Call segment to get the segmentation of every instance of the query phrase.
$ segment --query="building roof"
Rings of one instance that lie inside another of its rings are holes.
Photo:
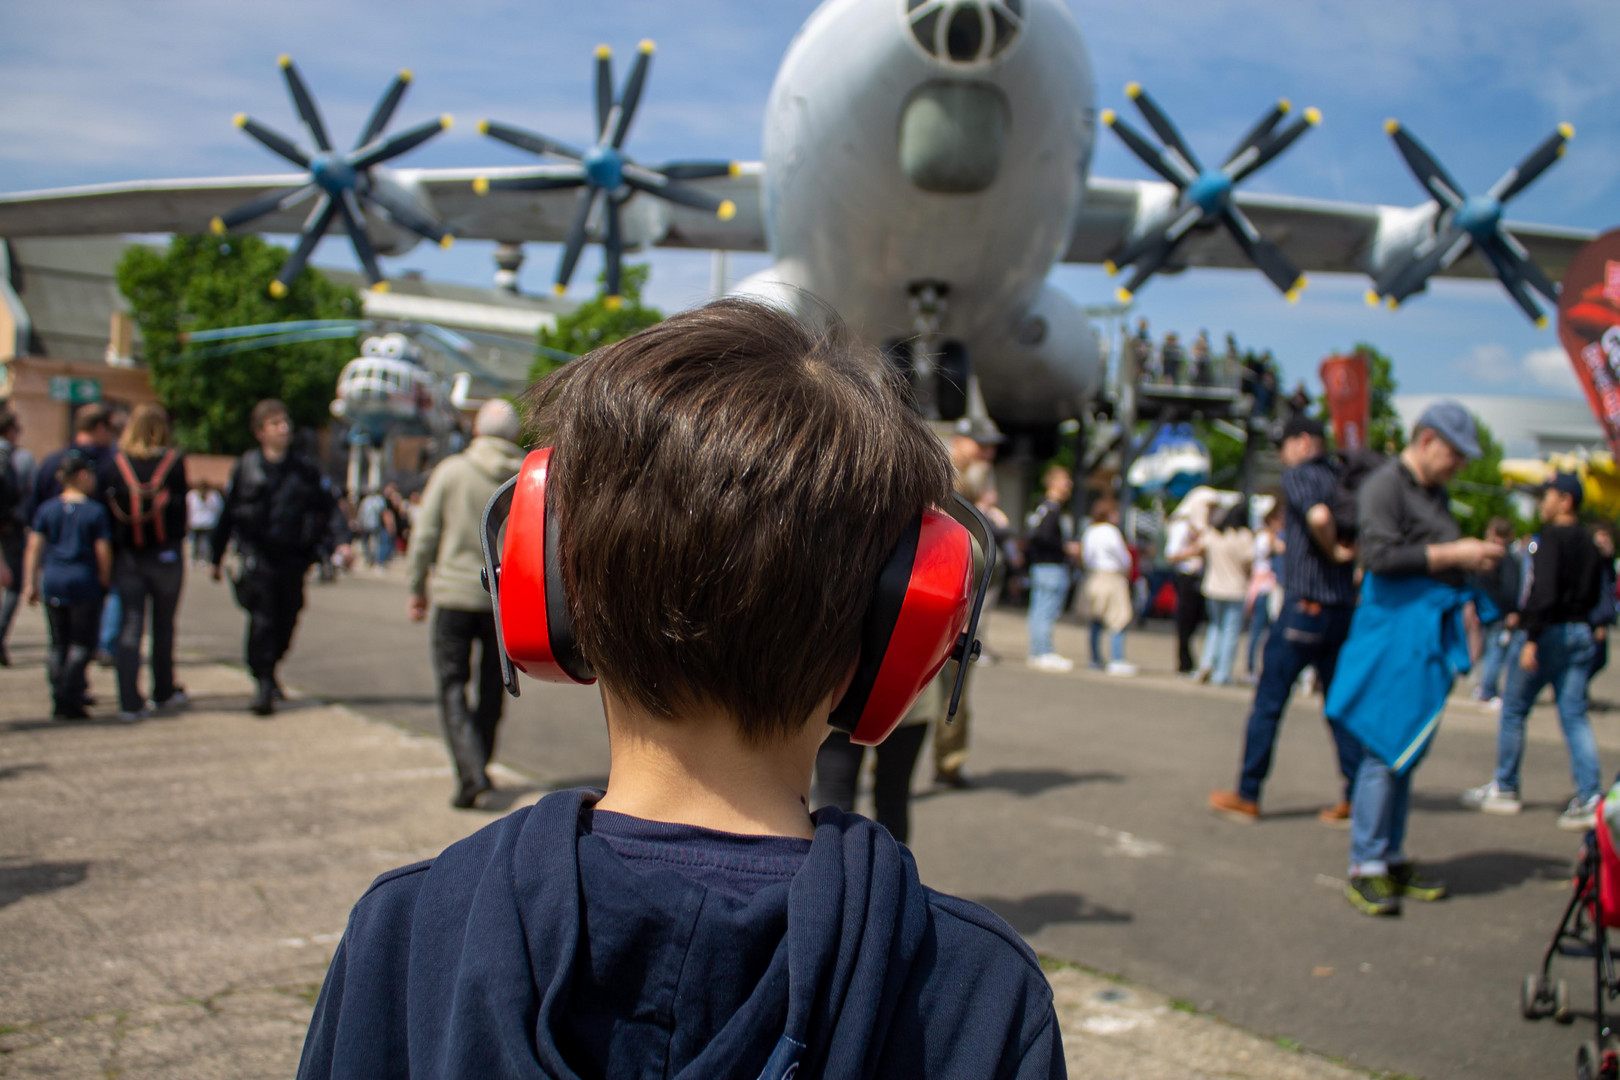
[[[1408,431],[1429,405],[1442,400],[1455,400],[1471,411],[1490,431],[1508,458],[1544,457],[1553,453],[1607,450],[1603,430],[1585,401],[1579,399],[1506,395],[1413,395],[1396,395],[1394,405]]]

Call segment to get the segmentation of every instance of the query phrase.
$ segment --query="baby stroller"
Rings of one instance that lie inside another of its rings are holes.
[[[1591,960],[1594,968],[1596,1038],[1582,1043],[1576,1057],[1576,1074],[1579,1080],[1620,1080],[1620,1037],[1612,1030],[1606,1005],[1620,994],[1620,987],[1607,938],[1607,929],[1620,926],[1620,855],[1617,855],[1613,830],[1620,827],[1620,800],[1612,790],[1598,807],[1596,829],[1585,836],[1575,869],[1573,893],[1543,960],[1540,973],[1525,975],[1521,989],[1520,1012],[1525,1019],[1537,1020],[1549,1015],[1562,1024],[1574,1021],[1567,981],[1549,978],[1554,956]],[[1611,825],[1607,812],[1614,802],[1615,820]]]

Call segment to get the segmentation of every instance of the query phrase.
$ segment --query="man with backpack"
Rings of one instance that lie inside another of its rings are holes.
[[[213,538],[213,580],[222,580],[221,564],[232,539],[237,541],[241,568],[233,580],[238,602],[249,614],[245,656],[257,686],[250,710],[260,717],[270,716],[280,692],[274,671],[288,650],[305,598],[305,577],[321,551],[334,549],[343,560],[348,558],[348,531],[339,514],[331,483],[312,460],[292,448],[293,430],[287,409],[279,400],[265,400],[254,406],[249,423],[260,446],[242,455],[233,470],[221,516]]]

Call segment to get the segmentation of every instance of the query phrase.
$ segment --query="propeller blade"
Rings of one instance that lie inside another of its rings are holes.
[[[180,338],[187,343],[204,343],[235,340],[243,338],[273,334],[342,328],[356,330],[369,323],[358,320],[293,320],[289,321],[213,329],[183,333]]]
[[[429,121],[351,153],[348,163],[357,171],[361,171],[404,154],[452,126],[452,118],[447,114],[435,120]]]
[[[1124,287],[1117,292],[1122,301],[1127,302],[1151,276],[1161,269],[1172,257],[1176,249],[1185,238],[1187,230],[1173,237],[1167,231],[1153,238],[1153,243],[1135,264],[1133,275]]]
[[[277,298],[285,296],[292,282],[302,270],[315,247],[326,233],[337,211],[338,205],[329,194],[322,193],[312,216],[301,234],[299,242],[284,264],[269,288],[271,295]]]
[[[1305,284],[1304,278],[1298,269],[1272,242],[1261,236],[1252,223],[1236,205],[1229,205],[1222,217],[1222,222],[1248,257],[1278,289],[1292,300],[1297,298],[1298,292]]]
[[[203,349],[187,352],[187,358],[200,360],[208,359],[282,345],[356,337],[360,328],[351,326],[347,328],[338,327],[290,332],[247,340],[229,341]]]
[[[1126,87],[1126,91],[1150,126],[1165,144],[1179,153],[1194,174],[1202,172],[1202,166],[1178,131],[1150,95],[1137,83],[1133,82]]]
[[[321,117],[313,99],[297,70],[290,56],[284,54],[277,59],[282,70],[297,112],[320,152],[329,152],[332,147]]]
[[[643,40],[638,47],[638,54],[629,77],[624,93],[619,102],[619,113],[611,141],[612,147],[616,149],[622,147],[639,104],[655,44],[650,40]]]
[[[1495,273],[1504,287],[1517,304],[1538,328],[1545,327],[1549,321],[1527,289],[1517,260],[1507,248],[1494,240],[1488,240],[1478,245],[1479,252]]]
[[[216,235],[277,210],[286,209],[307,198],[315,192],[316,188],[312,183],[272,191],[233,208],[210,222],[210,228]]]
[[[306,170],[311,167],[311,159],[305,152],[289,139],[252,119],[244,113],[238,113],[233,119],[233,123],[273,152]]]
[[[446,248],[451,246],[454,238],[437,220],[409,200],[387,189],[373,185],[366,194],[369,201],[383,208],[394,222]]]
[[[577,187],[586,183],[582,170],[578,175],[570,176],[551,175],[489,179],[484,177],[476,178],[473,183],[475,194],[485,194],[494,190],[525,191],[555,190]]]
[[[598,192],[595,188],[585,187],[578,196],[575,213],[560,261],[554,288],[560,294],[565,291],[582,252],[586,237],[586,228],[590,212]]]
[[[1156,146],[1119,117],[1112,109],[1101,112],[1101,118],[1139,159],[1180,190],[1186,188],[1191,182],[1191,177],[1186,171],[1182,163],[1166,154],[1162,149]]]
[[[582,160],[584,153],[567,145],[528,131],[483,119],[477,127],[482,134],[538,155],[556,155],[576,161]]]
[[[1236,168],[1230,173],[1234,184],[1247,178],[1269,163],[1287,149],[1305,133],[1320,122],[1321,114],[1314,108],[1307,108],[1300,118],[1262,144],[1247,151],[1231,164]]]
[[[378,138],[385,129],[413,78],[412,72],[407,69],[399,72],[375,107],[366,125],[354,145],[354,149],[358,150]]]
[[[382,274],[378,266],[374,249],[365,228],[364,218],[358,201],[353,191],[343,191],[338,208],[344,220],[345,227],[357,256],[362,265],[369,284],[372,288],[385,287]]]
[[[689,185],[670,181],[656,172],[627,163],[623,170],[623,178],[629,186],[677,204],[713,212],[722,220],[730,220],[735,214],[735,205],[731,201]]]
[[[621,279],[622,242],[619,201],[609,196],[604,207],[606,218],[606,235],[604,239],[605,269],[604,278],[605,294],[604,303],[610,309],[618,309],[622,304]]]
[[[1552,303],[1557,305],[1561,291],[1560,287],[1553,282],[1530,257],[1529,253],[1513,234],[1499,227],[1497,231],[1497,239],[1516,260],[1519,273],[1529,285],[1544,296]]]
[[[1431,276],[1449,266],[1465,253],[1472,242],[1470,235],[1458,225],[1452,223],[1444,232],[1432,238],[1427,249],[1421,244],[1415,249],[1413,258],[1390,269],[1377,282],[1376,293],[1386,298],[1394,307],[1412,294],[1423,290]]]
[[[1491,189],[1490,196],[1500,202],[1505,202],[1515,196],[1536,180],[1540,175],[1563,155],[1567,142],[1573,137],[1574,131],[1572,126],[1566,123],[1559,125],[1557,131],[1532,150],[1523,160],[1500,179]]]
[[[1416,138],[1411,135],[1396,121],[1392,119],[1386,122],[1385,129],[1392,137],[1412,173],[1435,200],[1443,207],[1456,208],[1464,201],[1465,195],[1462,189]]]
[[[611,48],[605,44],[598,46],[595,52],[596,62],[596,78],[595,99],[597,118],[597,138],[599,142],[607,136],[608,123],[613,105],[612,54]]]
[[[1275,106],[1264,115],[1235,145],[1222,167],[1224,169],[1231,165],[1245,150],[1261,145],[1281,121],[1293,109],[1289,99],[1279,99]]]
[[[739,175],[741,166],[735,162],[711,161],[678,161],[661,164],[653,170],[671,180],[695,180]]]

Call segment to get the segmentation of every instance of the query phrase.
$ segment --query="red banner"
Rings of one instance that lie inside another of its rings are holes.
[[[1591,408],[1604,429],[1611,450],[1620,458],[1620,229],[1603,234],[1577,252],[1561,285],[1558,336],[1586,393]]]
[[[1362,449],[1367,445],[1367,431],[1370,419],[1370,382],[1369,365],[1366,356],[1359,353],[1326,357],[1320,364],[1319,373],[1325,388],[1330,417],[1337,448],[1347,451]]]

